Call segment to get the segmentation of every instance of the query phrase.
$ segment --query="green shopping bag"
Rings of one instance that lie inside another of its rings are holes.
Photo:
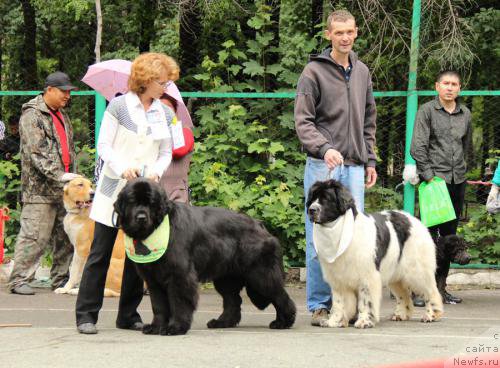
[[[435,176],[433,181],[429,183],[425,182],[421,183],[418,190],[419,194],[420,217],[423,224],[427,227],[434,226],[456,219],[454,208],[444,179]]]

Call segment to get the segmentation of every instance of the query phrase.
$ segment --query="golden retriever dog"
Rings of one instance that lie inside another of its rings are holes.
[[[65,184],[63,198],[65,208],[67,213],[64,219],[64,229],[74,247],[73,259],[69,271],[69,280],[64,286],[55,290],[55,293],[77,295],[78,291],[77,286],[80,282],[84,266],[88,257],[94,235],[94,221],[89,218],[90,209],[94,192],[91,181],[82,177],[71,180]],[[106,279],[104,296],[108,296],[115,297],[120,295],[125,253],[123,232],[119,231],[113,250],[112,256]]]

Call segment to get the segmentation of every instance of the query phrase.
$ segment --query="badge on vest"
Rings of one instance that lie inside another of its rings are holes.
[[[159,226],[149,237],[142,241],[133,239],[125,234],[125,249],[127,257],[134,262],[139,263],[150,263],[156,261],[164,254],[168,246],[170,227],[168,214]]]

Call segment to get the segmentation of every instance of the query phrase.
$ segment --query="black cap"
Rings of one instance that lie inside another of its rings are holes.
[[[74,86],[73,86],[67,74],[63,73],[64,72],[57,71],[47,76],[45,82],[45,88],[50,86],[52,87],[56,87],[59,89],[67,91],[68,90],[74,90],[78,88]]]

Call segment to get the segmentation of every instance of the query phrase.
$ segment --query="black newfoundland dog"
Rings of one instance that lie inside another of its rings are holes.
[[[241,318],[241,303],[240,291],[245,287],[248,296],[255,306],[262,310],[272,303],[276,310],[276,319],[268,326],[273,329],[288,329],[295,323],[296,307],[284,288],[284,276],[280,243],[264,227],[261,223],[245,215],[219,208],[189,206],[168,200],[165,192],[159,185],[146,179],[139,178],[129,182],[120,193],[115,204],[118,226],[137,243],[147,238],[160,224],[168,214],[170,225],[170,233],[167,250],[161,258],[151,263],[136,263],[137,270],[149,287],[154,317],[152,323],[144,326],[143,333],[148,334],[173,335],[185,334],[190,328],[198,299],[198,282],[213,281],[215,288],[223,297],[223,313],[216,319],[210,320],[207,324],[208,328],[227,328],[237,326]]]
[[[435,238],[437,263],[436,278],[437,286],[440,293],[445,304],[457,304],[457,298],[449,294],[446,290],[446,279],[447,279],[450,267],[450,261],[462,265],[469,264],[471,257],[467,250],[468,246],[464,239],[456,235],[447,235],[449,236],[440,237],[436,240]]]

